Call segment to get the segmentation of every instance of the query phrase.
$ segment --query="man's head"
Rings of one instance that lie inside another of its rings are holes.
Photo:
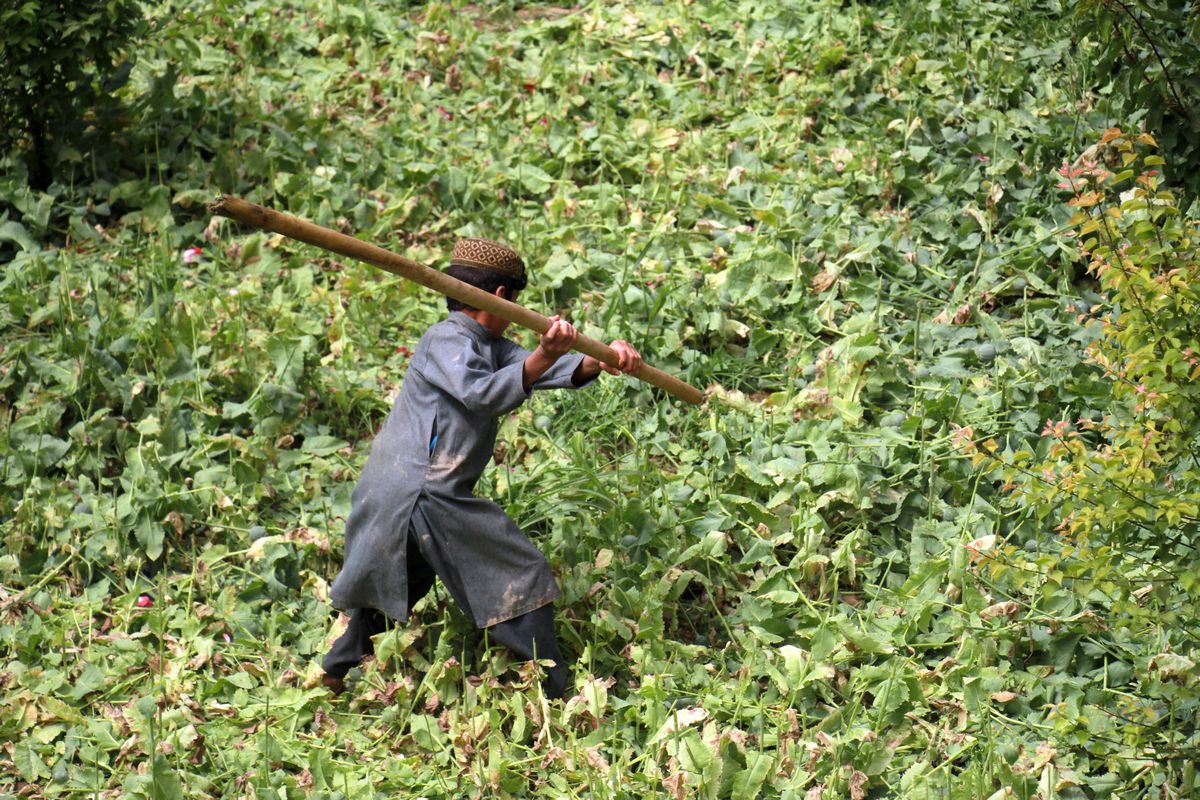
[[[504,298],[511,300],[527,285],[524,263],[517,253],[509,247],[490,240],[478,238],[468,238],[457,241],[452,254],[451,265],[446,271],[448,275],[492,294],[496,294],[498,288],[505,287]],[[476,309],[447,296],[447,307],[451,311]]]

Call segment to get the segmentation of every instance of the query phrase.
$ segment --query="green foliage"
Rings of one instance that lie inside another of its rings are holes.
[[[962,456],[966,443],[991,437],[1000,452],[1046,448],[1044,420],[1110,413],[1113,384],[1086,355],[1090,342],[1109,342],[1100,321],[1079,314],[1107,301],[1066,229],[1055,170],[1102,118],[1058,14],[1044,5],[905,0],[890,4],[724,2],[586,3],[581,9],[434,2],[417,6],[255,0],[158,5],[123,96],[133,120],[103,175],[34,190],[19,169],[0,169],[0,194],[12,208],[0,231],[0,489],[0,795],[120,794],[136,797],[831,797],[985,798],[1186,796],[1197,789],[1187,745],[1194,656],[1180,633],[1197,617],[1147,556],[1103,559],[1062,549],[1056,509],[1006,490],[1003,476]],[[490,648],[441,592],[384,635],[341,701],[320,690],[317,662],[332,632],[326,584],[338,570],[351,489],[421,330],[444,313],[439,298],[309,248],[204,217],[201,200],[233,191],[440,264],[457,234],[505,237],[525,254],[534,278],[521,300],[543,311],[566,311],[591,336],[631,338],[651,362],[713,391],[707,407],[682,407],[627,379],[606,379],[584,393],[541,394],[503,423],[501,456],[478,490],[502,503],[550,556],[564,594],[558,612],[565,649],[578,660],[573,698],[544,704],[531,669]]]
[[[1170,166],[1167,177],[1173,184],[1185,187],[1192,199],[1200,195],[1200,12],[1190,0],[1075,0],[1076,12],[1075,26],[1078,36],[1091,38],[1098,47],[1096,69],[1098,79],[1112,81],[1108,88],[1116,98],[1121,112],[1142,117],[1145,127],[1156,136]]]
[[[1162,189],[1162,157],[1138,153],[1135,146],[1155,144],[1147,133],[1134,139],[1114,129],[1076,166],[1065,165],[1062,170],[1075,197],[1069,203],[1080,209],[1073,219],[1090,272],[1098,278],[1115,312],[1102,323],[1103,336],[1091,346],[1091,357],[1111,382],[1111,402],[1103,418],[1048,422],[1043,434],[1054,440],[1048,451],[1050,460],[1033,468],[1050,479],[1033,483],[1036,494],[1065,516],[1064,530],[1071,536],[1126,547],[1148,546],[1162,560],[1190,562],[1197,543],[1187,531],[1200,520],[1200,477],[1193,458],[1200,449],[1200,399],[1195,378],[1200,377],[1200,297],[1196,290],[1200,276],[1200,230],[1195,219],[1183,218],[1171,193]]]
[[[997,455],[995,440],[985,442],[975,454],[976,464],[1003,463],[1002,471],[1022,503],[1043,520],[1061,520],[1056,529],[1064,536],[1063,557],[1086,569],[1087,580],[1130,627],[1154,627],[1163,616],[1175,623],[1150,653],[1129,641],[1110,641],[1109,648],[1138,656],[1139,702],[1128,702],[1127,726],[1162,755],[1194,762],[1198,757],[1195,710],[1200,701],[1194,662],[1200,648],[1196,633],[1200,571],[1196,527],[1200,519],[1200,474],[1195,457],[1200,450],[1200,397],[1195,380],[1200,376],[1200,293],[1200,220],[1180,214],[1174,195],[1162,188],[1163,159],[1154,152],[1154,137],[1111,129],[1073,165],[1064,163],[1060,171],[1077,211],[1071,221],[1090,270],[1106,293],[1106,302],[1084,313],[1099,313],[1102,335],[1089,346],[1089,360],[1103,371],[1109,391],[1092,399],[1095,408],[1077,419],[1047,420],[1039,447]]]
[[[0,10],[0,121],[0,148],[7,148],[16,140],[29,150],[30,183],[35,189],[47,188],[58,160],[78,160],[83,157],[78,149],[84,130],[95,121],[95,104],[118,88],[128,77],[129,63],[123,59],[125,45],[145,27],[139,0],[13,0]]]

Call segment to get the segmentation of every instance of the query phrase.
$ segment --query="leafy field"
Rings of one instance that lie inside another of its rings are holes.
[[[1151,549],[1116,550],[1063,534],[1060,514],[1021,490],[1020,452],[1051,457],[1057,420],[1099,419],[1113,410],[1112,380],[1085,356],[1114,307],[1082,259],[1060,173],[1114,124],[1104,86],[1055,4],[900,0],[894,3],[681,2],[544,6],[211,1],[155,4],[117,115],[97,120],[92,152],[61,151],[60,178],[46,193],[29,190],[19,152],[0,163],[0,639],[0,797],[547,797],[1020,798],[1189,797],[1196,791],[1196,569],[1171,572]],[[338,567],[351,490],[421,331],[445,313],[438,297],[362,266],[206,216],[203,201],[231,191],[442,266],[458,235],[502,237],[526,255],[533,274],[523,304],[569,314],[589,336],[631,339],[651,363],[713,392],[705,407],[683,406],[629,379],[607,379],[585,393],[542,393],[502,424],[500,453],[477,491],[498,500],[547,553],[561,582],[560,636],[577,661],[574,698],[547,703],[530,672],[484,642],[441,589],[388,634],[340,700],[320,688],[317,662],[336,626],[326,593]],[[971,452],[986,437],[1009,473]]]

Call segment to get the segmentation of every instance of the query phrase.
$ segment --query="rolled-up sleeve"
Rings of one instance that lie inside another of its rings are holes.
[[[580,388],[589,385],[595,380],[596,376],[592,376],[577,385],[572,382],[573,375],[585,356],[579,353],[570,353],[560,357],[533,385],[533,389]],[[500,356],[500,361],[506,365],[514,363],[522,363],[532,352],[509,340],[502,340],[499,344],[502,348]]]

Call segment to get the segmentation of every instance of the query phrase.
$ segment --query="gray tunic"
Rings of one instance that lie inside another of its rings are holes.
[[[344,566],[331,588],[331,604],[340,609],[374,607],[397,619],[406,619],[409,613],[406,554],[410,529],[418,538],[419,549],[465,612],[482,628],[545,606],[560,593],[546,559],[497,504],[473,495],[474,486],[492,456],[500,417],[518,407],[528,396],[523,386],[523,362],[530,352],[506,339],[493,337],[484,326],[460,311],[427,329],[416,348],[395,403],[373,445],[366,465],[353,493],[351,511],[346,524]],[[570,378],[584,356],[571,354],[561,357],[533,386],[537,388],[574,388]]]

